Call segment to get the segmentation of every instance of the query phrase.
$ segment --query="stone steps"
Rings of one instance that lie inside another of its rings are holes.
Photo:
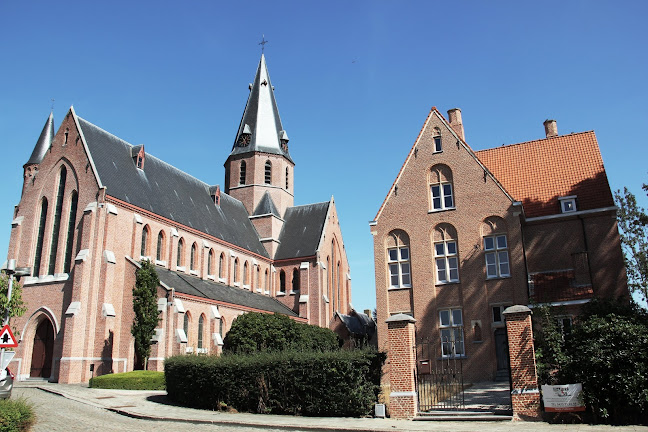
[[[419,412],[413,420],[416,421],[512,421],[512,415],[507,412],[496,412],[472,410],[434,410],[427,412]]]

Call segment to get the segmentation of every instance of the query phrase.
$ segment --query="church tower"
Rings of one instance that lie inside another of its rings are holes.
[[[225,163],[225,192],[243,203],[263,242],[272,258],[279,244],[278,239],[284,220],[286,209],[294,205],[294,163],[290,156],[288,146],[288,136],[282,125],[264,55],[262,54],[254,81],[250,86],[250,93],[236,136],[231,152]]]

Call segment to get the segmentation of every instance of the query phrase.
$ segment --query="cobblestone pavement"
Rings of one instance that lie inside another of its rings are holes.
[[[203,431],[236,432],[248,430],[259,431],[259,428],[249,428],[237,426],[226,426],[180,422],[161,421],[138,419],[125,416],[100,408],[75,401],[31,387],[32,388],[14,388],[12,398],[23,397],[33,404],[37,418],[37,423],[32,427],[31,432],[71,432],[100,431],[104,432],[121,431],[155,432],[168,431],[180,431],[189,430],[199,432]],[[282,429],[263,429],[270,431],[278,431]]]

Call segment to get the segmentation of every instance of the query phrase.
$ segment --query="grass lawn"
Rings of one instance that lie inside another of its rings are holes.
[[[165,390],[165,385],[164,372],[152,371],[143,371],[139,370],[123,373],[109,374],[95,377],[90,380],[90,387],[95,388],[117,389],[134,390]]]

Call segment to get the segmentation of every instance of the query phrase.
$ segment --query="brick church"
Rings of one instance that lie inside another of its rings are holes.
[[[555,120],[545,121],[545,138],[474,152],[465,140],[461,110],[449,110],[447,119],[433,107],[375,218],[370,224],[374,246],[379,348],[388,350],[386,321],[391,315],[408,314],[416,320],[417,366],[420,373],[461,361],[466,381],[474,382],[508,378],[509,358],[503,310],[509,306],[547,304],[556,308],[562,327],[567,331],[582,305],[596,296],[628,299],[629,295],[616,219],[616,209],[594,131],[559,135]],[[389,366],[384,381],[389,382]]]
[[[158,290],[159,321],[148,369],[161,370],[166,356],[185,353],[220,353],[224,336],[237,316],[250,311],[285,314],[300,322],[329,327],[337,313],[349,314],[351,297],[350,272],[334,201],[294,206],[294,162],[290,154],[288,134],[282,125],[266,63],[262,54],[232,149],[226,160],[224,187],[205,183],[148,153],[142,145],[132,145],[82,118],[71,107],[56,133],[51,113],[24,170],[24,183],[20,203],[15,207],[8,257],[17,260],[17,266],[32,267],[31,276],[22,278],[23,299],[28,309],[22,318],[14,318],[11,325],[20,332],[18,350],[10,367],[22,379],[36,376],[63,383],[86,382],[93,375],[133,370],[137,362],[130,330],[133,321],[132,292],[140,259],[153,261],[160,279]]]

